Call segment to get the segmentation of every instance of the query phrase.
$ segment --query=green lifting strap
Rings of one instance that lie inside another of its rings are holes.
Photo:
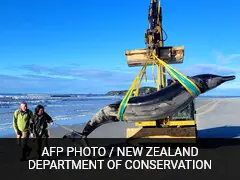
[[[183,77],[179,74],[173,70],[169,69],[171,70],[169,70],[171,75],[177,79],[185,88],[193,97],[196,97],[201,93],[196,86],[193,85],[187,78]]]

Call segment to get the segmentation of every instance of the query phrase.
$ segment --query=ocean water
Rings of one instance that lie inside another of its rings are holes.
[[[28,108],[33,111],[36,105],[40,104],[44,106],[46,111],[53,119],[57,124],[64,125],[81,124],[85,123],[92,118],[95,113],[105,106],[111,103],[118,101],[122,99],[122,97],[118,96],[94,95],[80,95],[82,94],[76,95],[77,94],[71,95],[60,95],[38,94],[0,94],[0,137],[15,133],[12,127],[13,115],[14,111],[19,108],[19,104],[22,100],[28,103]]]
[[[44,106],[46,111],[53,119],[57,124],[62,125],[84,124],[88,121],[93,117],[95,113],[108,104],[113,103],[122,99],[122,96],[93,95],[75,94],[61,95],[39,94],[0,94],[0,138],[14,133],[12,126],[13,116],[14,111],[19,108],[19,103],[22,101],[26,101],[28,104],[28,108],[33,111],[36,105],[40,104]],[[219,96],[200,96],[197,98],[216,98]],[[229,96],[224,97],[222,95],[221,98],[229,98]]]

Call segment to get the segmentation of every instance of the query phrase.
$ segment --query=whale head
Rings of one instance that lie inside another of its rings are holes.
[[[233,80],[237,77],[233,76],[222,76],[211,74],[200,74],[202,75],[197,75],[190,78],[194,81],[194,82],[199,88],[201,91],[201,93],[203,93],[213,89],[217,87],[225,82]]]

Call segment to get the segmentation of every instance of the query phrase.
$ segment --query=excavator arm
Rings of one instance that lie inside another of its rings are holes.
[[[140,66],[144,66],[147,61],[147,65],[152,65],[154,60],[151,59],[151,54],[155,54],[158,58],[162,60],[168,64],[178,64],[183,63],[184,51],[184,46],[173,47],[171,46],[164,46],[164,42],[167,38],[166,34],[162,27],[162,10],[159,0],[151,0],[149,7],[148,20],[148,27],[145,32],[144,37],[146,48],[142,49],[138,49],[125,51],[125,54],[127,58],[127,62],[129,67]],[[196,130],[195,113],[194,101],[189,106],[180,112],[179,112],[172,117],[168,117],[164,120],[154,121],[143,121],[134,123],[137,126],[141,129],[131,128],[127,128],[127,137],[142,137],[146,136],[151,137],[189,137],[191,138],[196,137]],[[170,81],[166,82],[166,77],[165,68],[161,64],[157,64],[158,71],[157,72],[157,90],[160,90],[166,86],[170,85]],[[163,32],[166,36],[166,39],[163,38]],[[179,128],[176,127],[183,127]]]
[[[162,26],[162,17],[160,3],[158,0],[152,0],[149,7],[148,22],[148,29],[146,30],[145,37],[145,43],[147,47],[150,51],[155,51],[155,53],[158,49],[158,48],[163,46]]]

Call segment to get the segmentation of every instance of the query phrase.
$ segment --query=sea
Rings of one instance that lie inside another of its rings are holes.
[[[123,96],[109,96],[105,95],[83,94],[67,94],[63,95],[49,94],[0,94],[0,137],[4,137],[13,134],[14,132],[12,125],[13,119],[13,114],[15,110],[19,108],[20,102],[24,101],[28,103],[28,108],[34,112],[35,107],[40,104],[44,106],[46,111],[53,119],[58,125],[63,125],[84,124],[90,120],[100,109],[109,104],[121,100]]]
[[[46,111],[53,119],[58,125],[65,125],[84,124],[90,120],[100,109],[109,104],[121,100],[124,96],[113,96],[94,94],[60,94],[62,95],[56,94],[0,94],[0,137],[4,137],[14,133],[13,127],[12,129],[13,113],[14,111],[19,108],[19,104],[23,101],[27,102],[28,106],[30,110],[34,111],[35,107],[40,104],[44,106]],[[197,98],[213,98],[218,96],[201,96]]]

